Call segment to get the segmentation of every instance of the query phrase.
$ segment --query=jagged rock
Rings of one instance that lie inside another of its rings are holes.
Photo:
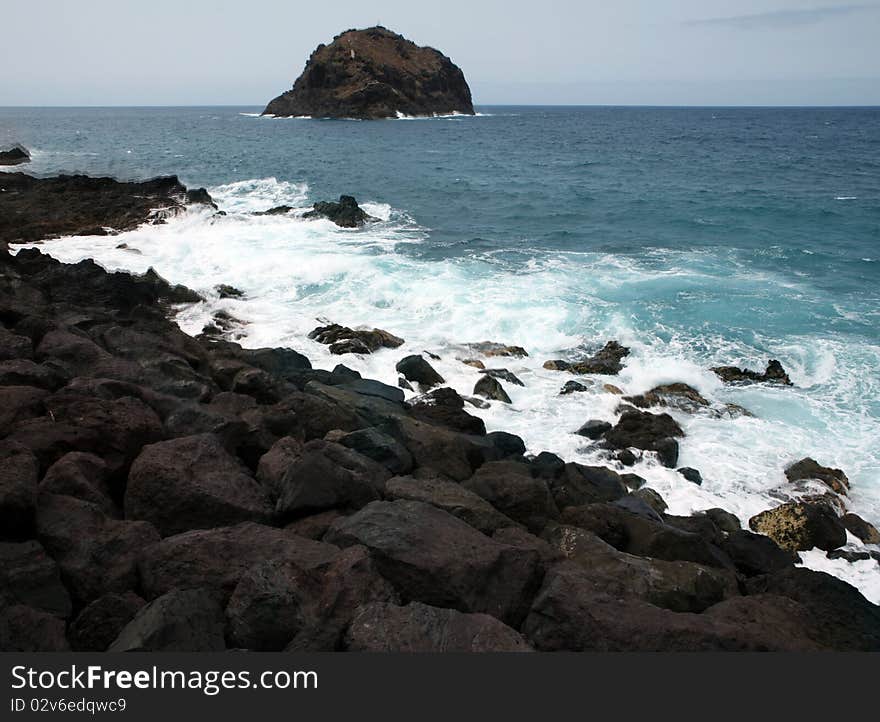
[[[188,189],[185,196],[187,204],[204,205],[210,206],[215,210],[219,209],[208,192],[205,188]]]
[[[155,544],[140,551],[138,565],[142,588],[148,599],[157,597],[175,588],[207,587],[219,591],[227,598],[232,593],[243,573],[254,564],[271,559],[286,559],[306,568],[315,568],[330,562],[340,552],[335,546],[301,537],[291,532],[248,522],[229,527],[193,531],[166,538]]]
[[[44,494],[39,497],[36,516],[38,538],[58,564],[65,584],[78,604],[85,604],[109,592],[123,592],[136,588],[138,580],[137,559],[160,540],[159,532],[151,524],[140,521],[123,521],[109,518],[95,505],[67,496]]]
[[[194,588],[171,591],[151,602],[139,610],[134,618],[121,631],[106,651],[113,652],[159,651],[168,652],[206,652],[225,650],[223,608],[209,589]]]
[[[646,485],[647,481],[645,478],[633,473],[620,474],[620,479],[624,484],[628,490],[633,492],[641,489]]]
[[[510,404],[512,402],[509,396],[506,392],[501,384],[493,376],[483,376],[475,385],[473,392],[476,395],[482,396],[491,400],[495,400]]]
[[[126,518],[149,521],[165,536],[190,530],[218,527],[245,521],[266,521],[272,512],[266,492],[239,461],[225,450],[216,437],[210,434],[200,434],[147,445],[134,462],[129,473],[125,497]]]
[[[341,195],[338,202],[326,201],[320,201],[315,203],[312,210],[305,213],[302,218],[325,218],[330,220],[338,226],[346,228],[354,228],[363,226],[366,221],[375,219],[364,211],[358,204],[354,197],[347,195]]]
[[[468,348],[472,351],[487,357],[511,357],[518,358],[527,357],[528,355],[524,348],[512,345],[506,345],[501,343],[488,341],[480,342],[467,344]]]
[[[372,353],[384,347],[389,348],[397,348],[403,344],[404,340],[381,329],[353,329],[336,324],[332,324],[327,326],[319,327],[309,333],[309,338],[329,346],[332,354],[359,353]]]
[[[462,483],[463,487],[481,497],[506,516],[524,525],[532,532],[540,532],[550,519],[558,519],[559,511],[547,483],[544,479],[533,477],[527,465],[511,461],[497,461],[482,465],[471,478]]]
[[[659,493],[652,489],[648,488],[641,488],[632,492],[632,496],[641,499],[659,514],[663,514],[667,510],[668,505]]]
[[[846,495],[849,489],[849,481],[846,475],[842,470],[821,466],[811,458],[805,458],[786,467],[785,474],[789,481],[795,482],[807,479],[817,479],[824,483],[836,493]]]
[[[34,352],[32,340],[26,336],[20,335],[12,332],[0,325],[0,361],[4,361],[22,359],[32,359]]]
[[[0,536],[7,538],[18,538],[28,534],[32,528],[37,496],[37,483],[39,468],[37,460],[30,450],[23,445],[12,441],[0,442]]]
[[[709,402],[695,389],[687,384],[678,382],[658,386],[641,395],[624,397],[624,400],[640,408],[647,408],[655,406],[666,406],[689,412],[693,412],[709,406]]]
[[[290,90],[270,102],[263,113],[279,116],[300,116],[367,119],[394,118],[400,113],[413,116],[457,113],[474,114],[470,91],[461,71],[449,58],[432,48],[418,46],[401,36],[381,26],[360,30],[349,30],[335,37],[329,45],[319,45],[310,57],[302,74]]]
[[[560,390],[559,395],[566,395],[574,393],[579,393],[588,391],[590,387],[582,382],[574,381],[567,381]]]
[[[816,547],[828,551],[844,545],[846,541],[846,529],[835,513],[827,505],[798,502],[790,502],[760,513],[750,518],[749,525],[752,530],[770,537],[783,549],[790,551],[810,550]]]
[[[570,364],[567,370],[577,374],[594,374],[617,375],[623,367],[622,360],[630,354],[630,349],[621,345],[616,341],[609,341],[603,348],[593,355],[580,361]]]
[[[702,512],[709,517],[718,528],[727,533],[735,533],[742,529],[741,521],[735,515],[720,508],[711,508]]]
[[[728,534],[727,538],[721,542],[721,548],[732,560],[740,572],[748,576],[771,573],[791,566],[799,561],[795,553],[780,548],[774,540],[769,537],[740,529],[736,529]]]
[[[489,534],[498,529],[517,525],[514,521],[499,511],[481,496],[460,484],[438,478],[423,478],[419,479],[409,476],[392,478],[386,484],[386,498],[393,500],[401,499],[427,503],[445,511],[484,533]]]
[[[480,373],[490,376],[494,378],[504,380],[518,386],[524,387],[525,385],[518,377],[507,369],[499,369],[493,368],[491,369],[486,369],[480,370]]]
[[[396,370],[404,376],[407,380],[419,384],[423,389],[428,389],[445,383],[443,377],[420,355],[410,355],[400,360],[396,365]]]
[[[854,513],[847,513],[842,517],[841,522],[847,530],[866,544],[880,544],[880,532],[877,528]]]
[[[65,619],[71,613],[71,601],[68,593],[61,581],[58,566],[45,552],[41,545],[34,540],[18,543],[0,543],[0,607],[19,604]]]
[[[453,389],[444,386],[416,399],[411,402],[411,409],[415,417],[432,424],[436,424],[467,434],[485,435],[486,431],[483,420],[464,411],[464,399]]]
[[[701,485],[703,480],[702,476],[699,470],[689,467],[681,467],[676,470],[682,477],[688,481],[697,485]]]
[[[276,513],[287,519],[333,508],[348,509],[358,509],[381,496],[385,483],[391,475],[386,468],[370,458],[339,444],[314,439],[304,446],[301,454],[287,469],[281,478]]]
[[[131,591],[122,593],[110,593],[95,600],[84,608],[70,626],[70,640],[72,648],[76,651],[91,652],[104,652],[118,636],[122,630],[135,616],[146,602]]]
[[[488,614],[467,614],[451,609],[443,609],[416,602],[412,602],[403,607],[385,603],[374,603],[360,608],[347,631],[344,646],[347,651],[422,653],[460,652],[524,652],[532,650],[519,633]]]
[[[414,464],[412,456],[408,450],[396,439],[374,427],[370,427],[345,434],[340,436],[337,441],[341,445],[353,450],[385,467],[392,474],[406,474],[412,471]]]
[[[109,469],[102,459],[94,455],[80,452],[70,452],[62,457],[49,468],[38,486],[41,493],[68,495],[95,504],[108,516],[120,516],[119,510],[113,499],[113,490],[109,477]]]
[[[14,145],[11,149],[0,151],[0,166],[8,166],[17,165],[30,162],[31,158],[30,154],[27,149],[20,145]]]
[[[560,472],[549,479],[549,485],[555,501],[559,509],[591,503],[617,501],[628,493],[622,477],[612,470],[605,467],[589,466],[568,462]]]
[[[528,601],[540,579],[540,568],[537,554],[501,544],[485,536],[462,521],[435,507],[416,501],[377,502],[370,504],[350,517],[334,523],[326,537],[327,541],[345,547],[360,543],[372,551],[379,572],[395,586],[404,598],[438,606],[452,607],[460,611],[487,613],[515,626],[520,622],[528,607]]]
[[[608,431],[611,430],[612,426],[609,422],[594,419],[586,422],[575,432],[578,435],[594,440],[599,438]]]
[[[256,211],[251,215],[260,216],[264,216],[285,215],[294,210],[292,206],[284,205],[280,205],[264,211]]]
[[[674,437],[684,437],[684,432],[669,414],[654,414],[633,409],[624,411],[617,423],[611,430],[605,433],[604,442],[610,449],[626,449],[631,447],[656,452],[660,460],[665,466],[674,468],[678,458],[678,444]]]
[[[778,383],[784,385],[792,385],[790,378],[778,360],[770,360],[765,371],[762,373],[731,366],[714,367],[710,369],[726,383],[737,383],[741,384],[756,383]]]

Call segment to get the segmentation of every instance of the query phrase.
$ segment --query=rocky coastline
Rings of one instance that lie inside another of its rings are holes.
[[[801,495],[744,521],[719,508],[686,517],[669,514],[662,498],[635,474],[568,462],[549,452],[528,456],[521,438],[492,431],[467,410],[485,403],[505,403],[505,384],[523,383],[511,372],[486,363],[524,355],[526,349],[495,342],[472,344],[464,361],[485,371],[469,396],[448,387],[427,354],[403,356],[392,331],[325,324],[312,333],[335,354],[382,353],[416,395],[364,377],[343,364],[320,370],[294,348],[243,349],[222,331],[187,336],[173,320],[179,305],[199,302],[198,293],[166,282],[157,274],[109,273],[90,260],[65,265],[32,248],[10,253],[5,244],[76,233],[114,232],[179,212],[189,203],[214,204],[204,191],[189,191],[173,177],[136,185],[82,177],[35,179],[17,173],[0,177],[0,457],[0,651],[210,651],[227,649],[265,651],[747,651],[880,650],[880,609],[838,578],[798,566],[797,552],[816,547],[843,556],[848,532],[872,545],[880,542],[876,529],[844,508],[849,482],[844,472],[805,458],[785,471]],[[578,432],[622,463],[648,453],[675,469],[683,431],[665,409],[733,414],[746,410],[716,408],[686,384],[670,384],[621,400],[617,422],[587,421]],[[616,375],[630,351],[611,341],[590,357],[547,363],[580,379],[561,381],[561,393],[574,393],[590,374]],[[791,383],[780,364],[771,361],[764,373],[723,367],[715,372],[729,383]],[[680,468],[684,480],[699,484],[698,470]],[[51,213],[42,201],[57,189]]]

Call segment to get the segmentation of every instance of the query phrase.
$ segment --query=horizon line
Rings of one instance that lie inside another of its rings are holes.
[[[778,108],[806,109],[821,108],[841,108],[864,109],[880,108],[880,103],[851,104],[819,103],[811,104],[793,103],[771,104],[731,103],[680,104],[676,103],[509,103],[475,103],[474,108],[504,108],[516,107],[539,108],[711,108],[773,109]],[[0,105],[0,110],[11,109],[159,109],[186,108],[259,108],[264,104],[207,104],[141,104],[137,105],[121,104],[73,104],[51,105],[22,104]]]

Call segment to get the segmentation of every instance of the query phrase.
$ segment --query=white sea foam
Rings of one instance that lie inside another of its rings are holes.
[[[668,289],[698,297],[707,281],[720,285],[733,282],[757,290],[778,288],[783,279],[742,266],[742,277],[727,278],[738,265],[732,256],[722,272],[712,269],[713,254],[655,249],[646,260],[601,253],[541,253],[525,266],[507,267],[493,254],[426,262],[398,251],[398,244],[422,243],[427,233],[407,214],[381,202],[365,201],[365,210],[379,219],[359,230],[342,229],[323,219],[304,221],[300,215],[310,204],[308,185],[267,178],[238,181],[209,189],[227,217],[193,209],[161,226],[145,226],[120,236],[67,238],[42,244],[43,249],[65,262],[93,257],[108,268],[144,272],[150,265],[172,282],[183,283],[207,295],[207,302],[184,309],[177,320],[187,332],[197,333],[220,307],[249,322],[242,343],[248,346],[287,345],[306,353],[317,367],[331,368],[340,361],[370,377],[396,385],[395,363],[402,355],[430,351],[442,357],[431,363],[453,388],[470,395],[480,373],[457,360],[471,356],[466,343],[489,340],[521,345],[530,352],[526,359],[486,359],[489,367],[507,367],[526,385],[504,384],[514,403],[469,410],[485,419],[488,429],[519,433],[533,454],[545,449],[579,462],[611,464],[601,448],[572,432],[590,418],[613,420],[620,398],[601,389],[606,380],[628,393],[640,393],[662,382],[684,381],[716,404],[737,403],[756,415],[736,417],[670,412],[686,430],[679,464],[701,469],[704,481],[699,487],[647,457],[632,468],[664,496],[672,513],[683,514],[721,506],[743,520],[786,499],[785,465],[806,455],[846,471],[852,483],[849,507],[877,525],[880,521],[880,422],[878,416],[880,348],[819,335],[789,336],[783,341],[757,335],[747,343],[697,329],[664,326],[642,330],[620,309],[623,300],[662,297]],[[572,375],[543,369],[544,360],[594,348],[614,337],[634,349],[619,377],[601,378],[588,392],[559,396],[558,390]],[[327,348],[306,338],[321,317],[350,326],[379,326],[407,339],[403,348],[367,356],[331,356]],[[769,356],[781,359],[796,386],[725,387],[708,368],[718,363],[762,368]],[[803,563],[849,580],[875,601],[880,597],[880,566],[826,559],[818,552],[807,552]],[[227,282],[246,292],[246,300],[218,299],[213,287]],[[254,216],[249,214],[285,203],[298,210],[284,216]],[[116,248],[122,241],[141,255]]]

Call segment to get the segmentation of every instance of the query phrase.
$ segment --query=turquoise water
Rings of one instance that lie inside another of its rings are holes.
[[[531,357],[508,365],[527,385],[508,389],[515,403],[479,412],[491,427],[520,432],[533,452],[547,449],[579,461],[602,461],[602,453],[571,432],[588,418],[614,418],[615,398],[598,390],[574,398],[555,395],[567,376],[541,369],[543,360],[594,348],[613,337],[632,345],[634,353],[616,384],[635,394],[663,381],[689,381],[715,402],[742,404],[757,418],[680,417],[687,433],[680,463],[700,468],[706,481],[698,488],[646,458],[636,467],[680,514],[720,504],[745,518],[789,495],[783,465],[806,454],[847,471],[853,483],[850,507],[877,524],[880,520],[880,109],[571,108],[484,107],[480,116],[370,122],[259,118],[259,108],[225,108],[0,109],[0,146],[18,140],[35,151],[30,173],[84,172],[132,179],[174,172],[189,186],[207,186],[229,216],[216,219],[195,211],[168,224],[125,234],[140,254],[117,250],[118,238],[67,239],[46,247],[64,261],[92,255],[109,267],[157,271],[208,293],[209,303],[183,312],[181,325],[197,332],[212,310],[222,306],[247,322],[243,344],[289,343],[326,366],[337,361],[305,337],[319,316],[343,323],[379,325],[407,338],[406,350],[439,352],[438,370],[461,392],[470,393],[477,373],[456,360],[462,343],[489,339],[526,346]],[[380,221],[361,231],[344,231],[323,221],[253,217],[247,213],[283,203],[301,207],[342,193],[354,194]],[[707,369],[715,363],[762,367],[770,357],[780,359],[795,383],[794,389],[723,387]],[[841,574],[880,601],[880,584],[866,566],[832,563],[808,552],[806,563]],[[345,362],[394,384],[396,353]],[[249,292],[248,301],[221,301],[209,294],[218,282],[230,282]]]

